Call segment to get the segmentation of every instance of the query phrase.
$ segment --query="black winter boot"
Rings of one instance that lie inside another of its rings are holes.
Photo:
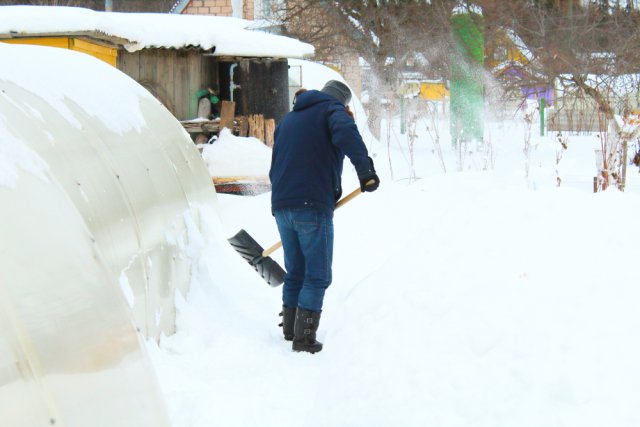
[[[321,351],[323,346],[320,342],[316,341],[316,332],[318,329],[320,317],[321,313],[298,308],[296,312],[294,331],[295,337],[294,336],[292,347],[293,351],[303,351],[313,353]]]
[[[294,338],[294,326],[295,322],[296,308],[290,308],[283,305],[282,311],[279,315],[283,318],[282,323],[278,324],[283,328],[284,339],[291,342]]]

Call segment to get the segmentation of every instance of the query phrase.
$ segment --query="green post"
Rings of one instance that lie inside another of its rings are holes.
[[[484,128],[483,124],[484,98],[483,70],[484,64],[484,46],[483,19],[480,8],[475,6],[468,7],[458,6],[453,11],[451,20],[452,26],[452,34],[456,48],[452,54],[452,67],[450,85],[450,99],[451,107],[450,130],[453,143],[455,147],[458,141],[468,142],[474,140],[481,144],[483,140]]]
[[[539,99],[540,107],[540,136],[544,136],[545,132],[545,101],[544,97],[540,97]]]

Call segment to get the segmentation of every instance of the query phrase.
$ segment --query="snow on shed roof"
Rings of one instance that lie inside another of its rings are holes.
[[[47,6],[0,6],[0,38],[86,33],[94,33],[128,40],[123,46],[129,51],[135,51],[147,48],[180,48],[196,46],[206,50],[215,48],[214,56],[277,57],[303,58],[313,55],[314,47],[292,38],[246,29],[251,25],[252,21],[228,17],[193,15],[182,15],[155,13],[134,13],[100,12],[82,8]]]

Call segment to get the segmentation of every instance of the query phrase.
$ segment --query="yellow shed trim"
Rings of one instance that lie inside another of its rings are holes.
[[[71,37],[34,37],[32,38],[16,38],[0,40],[5,43],[35,45],[62,48],[78,51],[95,57],[115,67],[117,58],[117,49],[77,38]]]
[[[42,37],[40,38],[20,38],[4,39],[0,41],[12,44],[19,44],[36,45],[63,48],[70,49],[70,37]]]
[[[71,41],[71,49],[77,51],[85,53],[95,57],[115,67],[117,58],[117,49],[100,45],[95,43],[89,42],[81,39],[73,38]]]
[[[433,101],[440,101],[449,96],[449,92],[443,83],[422,82],[420,85],[420,98],[423,99]]]

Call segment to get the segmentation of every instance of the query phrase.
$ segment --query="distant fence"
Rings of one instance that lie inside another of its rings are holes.
[[[559,131],[580,134],[602,131],[607,129],[603,114],[599,112],[598,106],[593,99],[581,91],[574,88],[559,91],[559,95],[554,103],[553,109],[549,111],[547,122],[547,129],[550,131]],[[610,94],[611,98],[608,100],[611,105],[622,108],[618,103],[624,99],[619,97],[615,98]]]
[[[587,110],[583,109],[564,108],[562,109],[553,111],[549,113],[547,124],[547,130],[551,132],[569,132],[578,134],[582,134],[600,131],[598,114],[596,109]]]

